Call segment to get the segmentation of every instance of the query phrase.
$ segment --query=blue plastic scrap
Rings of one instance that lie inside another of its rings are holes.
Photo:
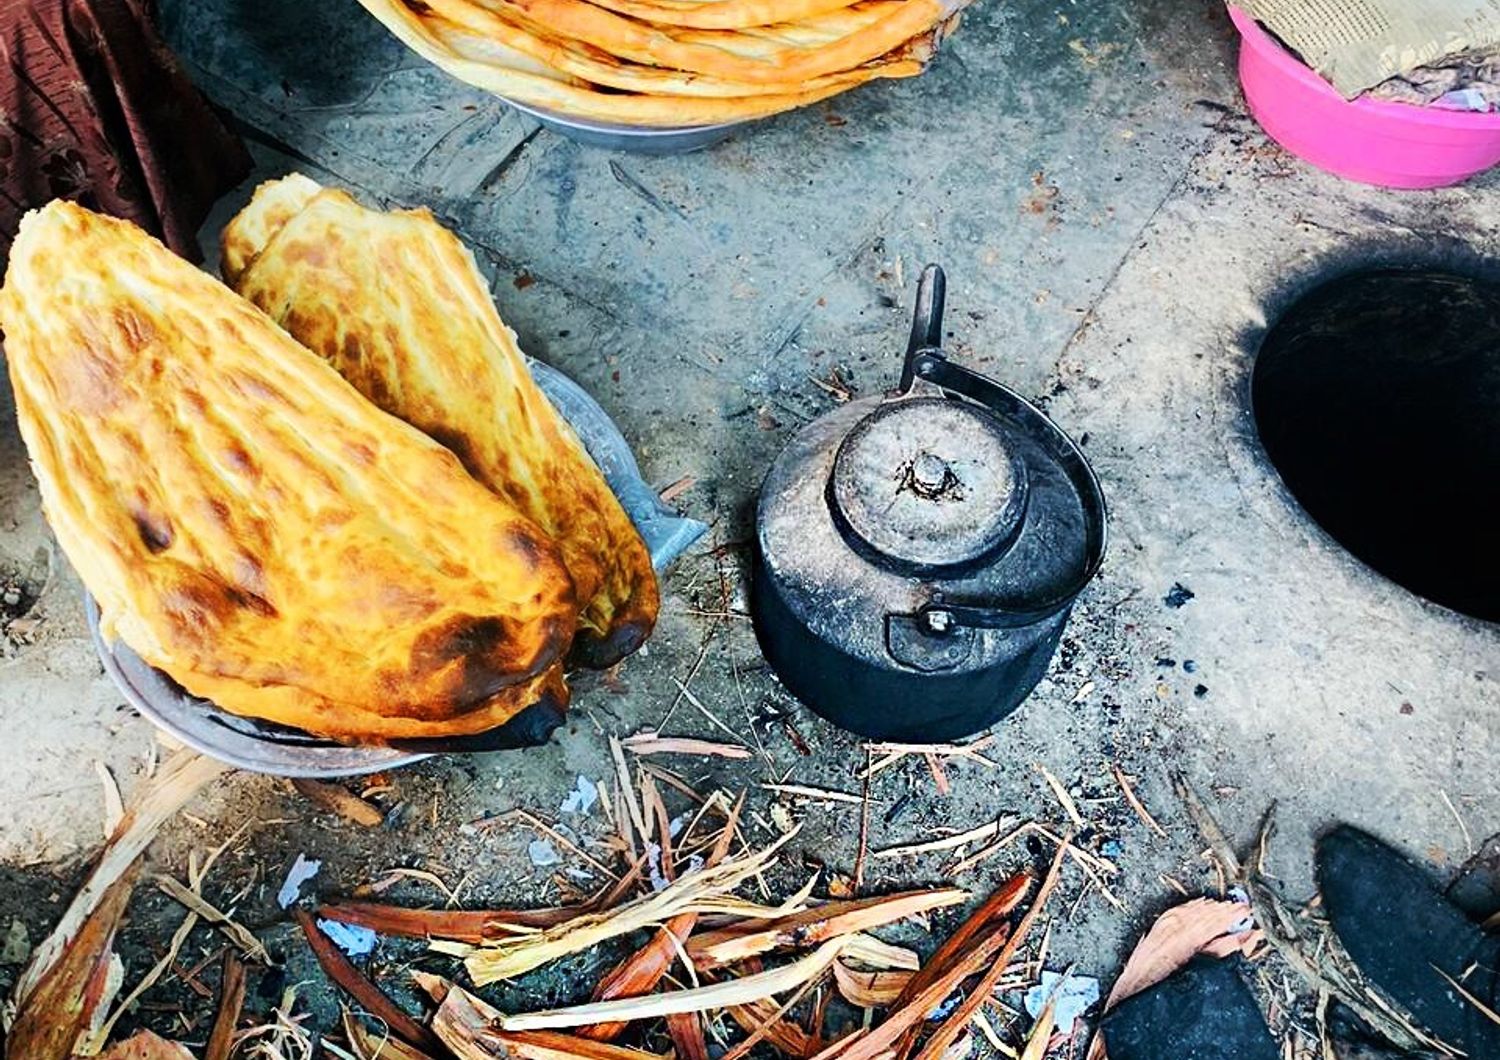
[[[373,930],[360,926],[350,925],[339,921],[327,919],[317,919],[317,927],[349,957],[358,957],[367,955],[373,951],[377,940],[376,934]]]

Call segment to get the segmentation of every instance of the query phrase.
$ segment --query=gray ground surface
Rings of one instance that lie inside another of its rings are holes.
[[[653,484],[695,477],[678,503],[714,531],[668,578],[659,632],[614,684],[581,678],[571,725],[551,746],[525,752],[433,761],[389,777],[396,824],[371,833],[317,813],[276,780],[238,775],[218,788],[163,843],[163,863],[248,828],[209,890],[225,896],[258,879],[244,902],[246,920],[287,941],[271,896],[298,851],[325,861],[318,888],[340,894],[397,866],[431,869],[470,903],[551,900],[550,882],[526,860],[523,831],[478,832],[464,824],[516,806],[553,811],[580,773],[602,779],[610,770],[604,734],[663,724],[671,734],[724,735],[676,693],[678,679],[725,725],[766,752],[749,763],[671,762],[694,785],[739,788],[777,779],[857,791],[860,744],[797,706],[764,668],[743,611],[748,513],[761,475],[792,432],[836,400],[815,379],[871,394],[894,382],[920,265],[936,259],[949,269],[951,351],[1035,398],[1086,445],[1112,503],[1113,546],[1104,572],[1080,602],[1054,670],[1022,709],[996,729],[995,770],[959,765],[945,797],[919,762],[888,771],[874,784],[873,849],[983,822],[1001,812],[1066,825],[1038,765],[1071,786],[1098,842],[1119,841],[1118,909],[1071,875],[1056,908],[1052,960],[1108,976],[1148,917],[1175,898],[1160,873],[1199,891],[1215,879],[1168,785],[1168,770],[1182,769],[1242,838],[1271,801],[1281,804],[1272,864],[1295,894],[1309,891],[1309,838],[1335,819],[1362,823],[1451,869],[1500,821],[1498,630],[1418,600],[1350,559],[1296,508],[1264,460],[1247,407],[1248,366],[1268,316],[1313,278],[1370,259],[1445,262],[1478,257],[1500,233],[1494,178],[1437,193],[1401,194],[1355,186],[1312,171],[1268,142],[1242,111],[1227,20],[1214,4],[979,2],[931,72],[764,123],[703,154],[658,160],[579,149],[410,57],[350,0],[164,0],[163,22],[204,90],[256,131],[260,179],[297,167],[379,202],[428,205],[460,229],[493,277],[496,301],[528,350],[575,376],[617,419]],[[0,783],[0,930],[16,914],[40,932],[100,837],[100,761],[132,789],[152,738],[103,677],[85,638],[77,585],[42,530],[7,408],[0,408],[0,576],[25,584],[33,628],[0,651],[0,712],[8,742]],[[856,856],[857,806],[808,807],[793,858],[848,873]],[[870,863],[873,891],[938,880],[941,855]],[[1129,772],[1169,837],[1153,837],[1121,800],[1110,766]],[[977,889],[1037,858],[1021,844],[960,879]],[[407,880],[393,894],[442,901],[429,885]],[[205,238],[249,195],[249,184],[224,205]],[[1164,602],[1176,583],[1195,595],[1177,609]],[[769,823],[771,794],[759,791],[751,806]],[[141,924],[168,911],[148,899]],[[751,725],[781,710],[790,724]],[[534,989],[568,992],[563,976]]]

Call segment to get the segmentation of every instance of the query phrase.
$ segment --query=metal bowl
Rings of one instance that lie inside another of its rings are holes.
[[[192,696],[166,674],[151,666],[122,642],[106,643],[100,629],[98,604],[88,596],[85,609],[93,641],[104,668],[131,706],[168,734],[197,751],[247,771],[292,777],[327,778],[365,774],[412,764],[430,755],[390,747],[350,747],[288,727],[235,715],[204,699]],[[540,362],[527,360],[535,381],[578,435],[648,547],[655,569],[662,570],[708,530],[704,523],[677,515],[665,506],[642,478],[636,461],[619,430],[593,398],[566,375]],[[464,748],[460,739],[451,750]]]
[[[677,155],[704,149],[722,141],[750,121],[739,121],[708,125],[684,127],[650,127],[622,125],[577,118],[542,109],[500,96],[509,106],[532,117],[545,127],[583,145],[607,150],[652,155]]]

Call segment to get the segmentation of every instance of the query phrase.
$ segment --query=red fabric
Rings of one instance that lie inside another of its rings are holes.
[[[215,199],[247,175],[252,164],[243,146],[196,91],[155,31],[145,0],[0,0],[0,265],[6,259],[22,213],[58,197],[74,199],[94,209],[133,221],[191,260],[200,260],[196,232]]]

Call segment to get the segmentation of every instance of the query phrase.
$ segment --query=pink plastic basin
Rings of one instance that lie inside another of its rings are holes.
[[[1361,98],[1350,102],[1280,44],[1246,12],[1231,6],[1228,13],[1242,38],[1238,74],[1251,112],[1269,135],[1290,152],[1319,167],[1349,179],[1390,188],[1432,188],[1457,183],[1500,162],[1500,113],[1471,113]]]

